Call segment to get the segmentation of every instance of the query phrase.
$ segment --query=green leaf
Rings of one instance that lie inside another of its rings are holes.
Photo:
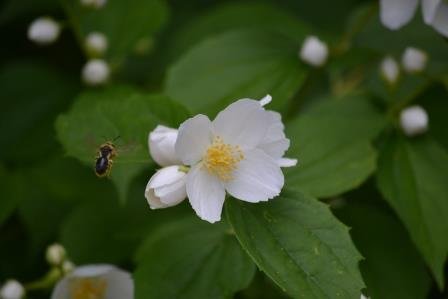
[[[169,224],[165,224],[148,237],[138,252],[137,258],[138,266],[134,275],[136,286],[136,299],[165,298],[202,298],[219,299],[231,298],[234,293],[248,286],[255,272],[255,268],[249,257],[242,250],[231,231],[223,224],[210,225],[196,218],[189,217]]]
[[[333,216],[327,206],[315,199],[296,191],[284,191],[279,197],[267,203],[251,204],[231,199],[227,201],[226,206],[227,215],[241,244],[258,266],[262,270],[288,294],[294,298],[348,298],[359,299],[363,283],[358,268],[358,263],[361,257],[350,240],[348,229]]]
[[[345,192],[358,186],[374,172],[375,168],[376,154],[369,141],[374,138],[385,125],[385,118],[364,96],[352,96],[340,99],[330,99],[317,105],[294,120],[286,126],[287,136],[293,141],[288,156],[300,159],[298,166],[286,170],[287,185],[294,186],[316,197],[329,197]]]
[[[440,288],[443,289],[444,281],[443,271],[448,252],[448,240],[447,236],[448,228],[448,187],[446,179],[448,175],[448,153],[436,143],[429,138],[421,138],[409,140],[401,136],[393,136],[386,144],[379,159],[379,164],[377,177],[378,185],[385,198],[402,220],[410,234],[412,239],[417,246],[433,273]]]
[[[146,38],[150,38],[166,23],[168,16],[168,8],[164,0],[131,0],[127,1],[115,0],[108,0],[105,6],[100,9],[89,9],[82,6],[79,0],[61,0],[64,6],[69,19],[83,46],[85,37],[91,32],[98,31],[106,35],[108,42],[108,49],[106,54],[106,58],[113,62],[121,62],[122,58],[130,53],[136,46],[139,40]]]
[[[0,191],[0,226],[10,216],[17,206],[18,202],[17,189],[18,191],[16,180],[16,176],[9,173],[0,163],[0,180],[2,183],[2,187]]]
[[[233,2],[229,3],[224,3],[212,9],[205,14],[197,17],[180,29],[174,37],[172,44],[169,48],[177,53],[181,53],[196,43],[200,42],[204,38],[231,30],[242,29],[256,29],[265,31],[281,33],[295,40],[300,41],[311,31],[303,22],[289,12],[269,3],[246,3]]]
[[[351,227],[350,233],[357,247],[365,259],[361,262],[360,267],[367,286],[368,293],[371,298],[392,299],[427,299],[431,281],[422,259],[401,223],[387,211],[371,204],[364,203],[362,198],[353,198],[356,200],[335,211],[345,224]]]
[[[0,75],[0,94],[2,99],[2,108],[0,112],[0,149],[0,159],[18,165],[27,167],[36,162],[40,158],[48,156],[58,148],[54,135],[53,123],[58,113],[66,109],[78,90],[76,80],[57,70],[45,65],[28,62],[13,62],[1,68]]]
[[[166,85],[166,92],[174,99],[183,103],[193,111],[203,113],[207,112],[214,114],[228,104],[240,98],[251,98],[258,99],[263,97],[267,94],[271,94],[274,99],[271,108],[278,110],[285,109],[288,102],[300,87],[304,80],[306,73],[306,68],[298,59],[297,54],[300,44],[284,36],[265,32],[249,30],[230,32],[208,39],[194,47],[169,69]]]
[[[67,114],[62,115],[57,119],[56,126],[58,137],[69,156],[75,157],[93,168],[95,156],[100,145],[105,142],[120,136],[116,143],[118,155],[115,159],[111,174],[111,178],[117,186],[119,191],[121,200],[125,199],[127,187],[130,183],[133,177],[151,164],[147,142],[148,133],[159,124],[176,127],[189,116],[188,112],[179,104],[173,102],[164,95],[144,95],[129,87],[114,87],[107,89],[87,92],[79,96],[72,108]]]

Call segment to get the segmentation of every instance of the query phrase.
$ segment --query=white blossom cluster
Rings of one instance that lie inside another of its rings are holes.
[[[279,195],[284,183],[284,177],[280,167],[296,166],[297,160],[283,157],[290,144],[284,133],[284,128],[280,114],[263,108],[272,100],[268,95],[260,101],[249,99],[241,99],[230,105],[218,114],[212,122],[207,116],[199,114],[185,121],[178,130],[161,126],[150,132],[148,140],[149,150],[154,161],[164,167],[155,173],[149,181],[145,191],[145,196],[151,208],[156,209],[170,207],[178,204],[188,197],[190,204],[200,218],[212,223],[220,220],[226,192],[235,198],[252,203],[269,200]]]

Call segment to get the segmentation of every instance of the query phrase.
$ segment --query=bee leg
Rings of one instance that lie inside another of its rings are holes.
[[[113,164],[113,160],[111,159],[108,160],[109,164],[108,162],[108,167],[106,172],[106,176],[109,177],[110,175]]]

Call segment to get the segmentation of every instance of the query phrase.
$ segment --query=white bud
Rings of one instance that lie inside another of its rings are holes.
[[[380,67],[381,74],[384,79],[390,84],[392,85],[396,83],[398,79],[400,71],[399,66],[395,59],[389,56],[382,60]]]
[[[0,298],[5,299],[19,299],[23,298],[25,294],[25,290],[23,286],[18,281],[14,280],[8,280],[2,287],[0,291]]]
[[[178,204],[186,198],[186,173],[183,166],[174,165],[172,166],[165,167],[159,170],[152,176],[147,185],[145,191],[145,196],[151,209],[157,209],[170,207]]]
[[[62,270],[64,274],[65,274],[72,272],[75,268],[75,267],[74,263],[69,260],[67,260],[63,262],[62,266]]]
[[[31,23],[28,29],[28,38],[32,41],[38,44],[45,45],[53,43],[59,36],[61,29],[59,23],[48,17],[40,17]]]
[[[181,164],[180,160],[177,156],[175,152],[175,145],[177,138],[178,130],[160,125],[158,125],[154,130],[149,133],[148,140],[148,144],[150,153],[153,160],[161,166],[165,166]]]
[[[83,68],[82,73],[82,77],[85,83],[89,85],[94,86],[104,84],[108,80],[110,72],[108,64],[104,60],[98,59],[92,59],[87,62]]]
[[[108,47],[108,43],[107,38],[103,33],[99,32],[92,32],[87,35],[85,42],[85,46],[88,52],[94,56],[100,56],[105,53]]]
[[[326,62],[328,55],[328,49],[327,45],[315,36],[309,36],[304,40],[300,54],[300,58],[305,62],[313,66],[317,67],[322,66]]]
[[[421,134],[427,131],[428,127],[428,116],[425,110],[420,106],[415,105],[407,108],[401,111],[400,120],[400,125],[404,132],[408,136],[413,136]]]
[[[58,266],[62,264],[65,259],[66,255],[66,252],[63,246],[59,244],[52,244],[47,248],[46,253],[46,259],[49,264],[54,266]]]
[[[405,71],[409,73],[415,73],[423,71],[425,69],[428,59],[428,55],[423,51],[419,49],[411,47],[408,47],[404,52],[402,58],[402,64]]]
[[[106,4],[107,0],[80,0],[81,4],[84,6],[88,7],[97,8],[97,9],[101,8]]]

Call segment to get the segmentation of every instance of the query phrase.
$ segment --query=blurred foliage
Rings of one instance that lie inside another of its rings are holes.
[[[417,18],[399,31],[389,31],[380,24],[377,0],[310,1],[282,0],[190,0],[109,0],[103,9],[83,8],[77,0],[7,0],[0,3],[0,32],[4,38],[0,50],[0,183],[0,283],[11,277],[23,282],[35,281],[48,271],[44,256],[47,245],[60,241],[75,264],[113,263],[134,273],[137,299],[208,298],[270,299],[277,298],[360,298],[361,291],[375,299],[406,299],[447,298],[448,214],[448,121],[448,42]],[[159,124],[176,127],[193,114],[202,113],[211,117],[237,98],[260,98],[268,94],[274,96],[269,108],[281,112],[291,144],[288,155],[300,159],[297,167],[285,170],[286,189],[279,197],[267,203],[247,204],[228,198],[222,222],[212,225],[197,219],[188,203],[164,210],[150,210],[143,195],[147,179],[157,170],[148,153],[147,134]],[[85,50],[84,37],[95,30],[105,34],[110,44],[104,58],[111,67],[111,78],[106,86],[94,88],[82,85],[81,68],[92,56]],[[408,74],[402,70],[397,84],[389,85],[381,76],[378,63],[389,54],[398,61],[407,46],[419,47],[428,53],[428,67],[419,74]],[[64,26],[60,40],[46,47],[36,46],[25,36],[32,19],[50,14]],[[429,131],[423,136],[408,138],[399,130],[399,111],[412,104],[420,104],[429,114]],[[330,46],[329,62],[321,68],[312,68],[299,59],[298,53],[305,36],[316,34]],[[99,145],[117,137],[118,153],[110,180],[96,178],[93,167]],[[27,298],[49,298],[50,289],[31,292]]]

